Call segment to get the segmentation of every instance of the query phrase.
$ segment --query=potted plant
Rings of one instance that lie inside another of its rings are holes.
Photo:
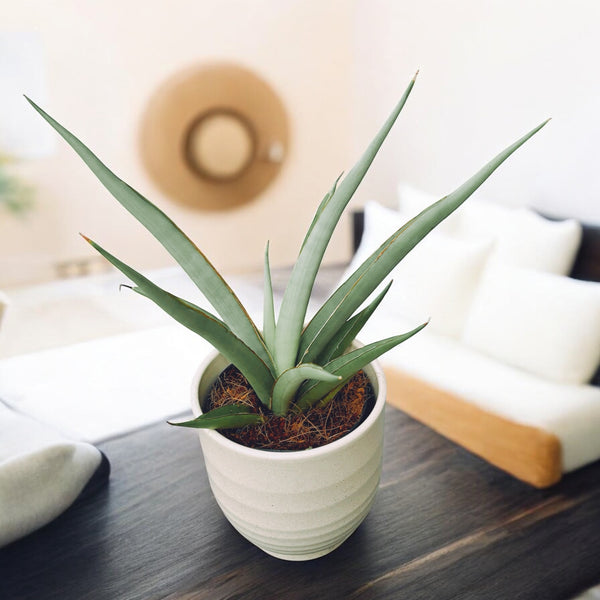
[[[395,109],[347,177],[339,177],[320,204],[305,237],[276,318],[271,284],[268,244],[264,259],[264,315],[262,331],[254,324],[231,289],[193,242],[159,209],[111,172],[87,147],[40,108],[30,102],[80,156],[115,198],[162,243],[211,303],[221,318],[165,291],[88,238],[88,242],[135,284],[131,289],[153,301],[177,321],[208,340],[216,350],[199,368],[192,385],[193,419],[176,425],[199,428],[206,466],[213,493],[226,516],[239,532],[269,554],[291,560],[304,560],[322,556],[340,545],[364,519],[375,497],[381,470],[385,381],[376,359],[426,326],[364,346],[354,340],[387,291],[390,284],[364,308],[360,308],[404,256],[437,225],[463,203],[507,157],[544,126],[544,122],[497,155],[463,185],[419,214],[386,240],[329,298],[307,324],[305,320],[311,291],[326,248],[339,219],[403,107],[414,85],[414,77]],[[303,422],[312,431],[333,418],[337,427],[332,434],[325,426],[315,438],[302,429]],[[337,418],[352,404],[352,418]],[[298,438],[303,438],[302,449],[291,449]]]

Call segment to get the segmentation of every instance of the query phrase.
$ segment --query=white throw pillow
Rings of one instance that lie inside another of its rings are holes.
[[[566,275],[570,272],[581,241],[581,226],[576,220],[551,221],[526,208],[513,209],[488,202],[475,201],[469,205],[468,200],[466,205],[462,208],[456,234],[462,237],[494,237],[496,244],[492,259],[505,264],[562,275]]]
[[[583,384],[591,379],[600,361],[600,284],[576,280],[566,277],[494,263],[489,265],[485,272],[468,317],[462,341],[470,346],[504,362],[545,378],[563,383]]]
[[[479,278],[484,268],[492,246],[491,242],[455,239],[434,231],[417,245],[396,267],[377,291],[392,278],[394,283],[379,309],[391,318],[407,319],[422,322],[432,318],[428,328],[443,335],[458,337],[462,332]],[[404,224],[407,219],[399,213],[374,203],[365,205],[365,223],[363,237],[359,248],[343,278],[348,277],[383,241]]]
[[[462,237],[489,237],[498,238],[502,236],[506,231],[510,229],[516,209],[508,207],[495,203],[478,199],[472,199],[471,201],[467,200],[461,212],[461,216],[459,224],[455,233]]]
[[[407,218],[412,218],[443,197],[443,194],[439,195],[435,195],[416,188],[406,183],[400,183],[397,188],[398,200],[398,210],[409,217]],[[453,213],[443,221],[436,229],[437,232],[441,232],[447,234],[454,234],[458,228],[460,216],[461,207],[457,212]]]
[[[354,271],[365,260],[389,237],[406,223],[410,218],[405,214],[382,205],[373,201],[368,201],[364,207],[364,223],[361,241],[357,250],[353,257],[351,262],[344,275],[344,279]]]
[[[433,233],[424,239],[391,273],[394,282],[385,300],[388,311],[402,318],[410,317],[422,322],[430,318],[429,329],[437,333],[451,337],[459,337],[462,333],[475,292],[492,247],[492,243],[484,240],[476,241],[461,240],[447,236],[442,233]]]

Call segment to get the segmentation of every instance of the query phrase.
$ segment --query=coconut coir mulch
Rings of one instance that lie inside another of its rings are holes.
[[[285,417],[275,415],[261,403],[246,379],[235,366],[229,365],[220,375],[211,388],[205,407],[208,410],[230,404],[240,404],[251,407],[252,411],[262,414],[265,418],[265,423],[234,429],[218,430],[227,438],[248,447],[273,450],[300,450],[322,446],[338,439],[356,427],[368,414],[374,404],[375,398],[374,391],[366,375],[361,371],[354,375],[332,400],[322,407],[315,407],[304,413],[292,413]]]

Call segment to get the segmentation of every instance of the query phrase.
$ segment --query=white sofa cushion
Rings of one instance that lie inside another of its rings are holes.
[[[456,234],[461,237],[493,237],[496,242],[492,260],[515,266],[564,275],[570,272],[581,241],[581,226],[576,220],[551,221],[526,208],[513,209],[489,202],[475,200],[471,202],[467,201],[461,209]]]
[[[574,280],[566,277],[491,263],[486,270],[472,305],[463,336],[463,341],[470,346],[502,361],[553,381],[576,384],[589,382],[600,362],[600,284]]]
[[[461,240],[433,232],[415,247],[388,276],[395,281],[380,308],[391,316],[412,318],[415,323],[431,319],[429,327],[439,333],[457,338],[462,332],[478,281],[486,263],[492,244],[482,240]],[[372,202],[365,205],[365,223],[363,237],[359,248],[344,276],[344,280],[349,275],[390,235],[405,223],[405,218],[398,212]]]
[[[435,332],[452,337],[459,337],[463,331],[470,307],[481,275],[483,271],[492,246],[491,242],[479,241],[470,242],[451,238],[442,234],[432,234],[422,241],[394,270],[391,275],[394,281],[386,300],[386,306],[394,316],[407,317],[423,322],[430,318],[429,327]]]
[[[360,243],[353,257],[350,266],[345,270],[344,278],[353,271],[390,236],[407,222],[410,218],[407,214],[390,208],[373,201],[368,201],[364,207],[364,222],[363,231]]]
[[[600,458],[600,388],[587,385],[559,384],[502,363],[464,345],[460,341],[437,335],[426,329],[379,358],[384,367],[396,368],[437,388],[453,394],[482,409],[515,422],[543,429],[557,436],[561,443],[563,472],[571,471]],[[410,328],[411,322],[391,321],[388,314],[376,312],[360,335],[361,342],[368,343]]]
[[[399,183],[397,191],[398,210],[409,218],[412,218],[431,205],[443,197],[443,194],[435,195],[424,191],[405,183]],[[438,226],[437,231],[450,235],[456,233],[459,225],[461,207],[458,212],[453,213],[448,217]]]

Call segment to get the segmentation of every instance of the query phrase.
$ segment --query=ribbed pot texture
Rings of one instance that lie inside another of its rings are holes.
[[[376,361],[364,369],[372,384],[376,395],[375,406],[364,422],[349,434],[330,444],[314,449],[280,452],[247,448],[230,440],[213,430],[198,430],[211,488],[220,507],[229,521],[244,537],[270,555],[287,560],[298,561],[318,558],[332,551],[350,536],[367,515],[373,503],[381,474],[383,439],[383,423],[386,388],[383,372]],[[228,363],[220,354],[213,352],[199,368],[193,380],[192,393],[192,406],[195,416],[201,415],[201,404],[215,380]]]

